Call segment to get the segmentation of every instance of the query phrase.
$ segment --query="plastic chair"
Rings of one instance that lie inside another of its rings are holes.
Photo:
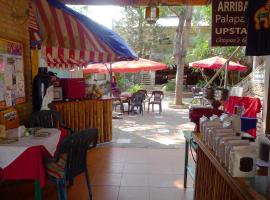
[[[113,103],[113,107],[116,112],[117,105],[118,106],[120,106],[120,109],[123,113],[124,111],[124,106],[120,96],[121,92],[120,90],[116,90],[112,91],[113,98],[113,102],[111,103]]]
[[[149,113],[149,108],[152,103],[152,110],[154,113],[154,104],[158,104],[159,106],[159,113],[163,112],[162,111],[162,100],[164,96],[164,95],[163,91],[153,91],[150,98],[148,102],[148,111]]]
[[[62,128],[66,129],[71,133],[75,132],[70,128],[66,127],[62,121],[60,112],[53,110],[41,110],[43,111],[39,111],[33,112],[30,116],[30,127],[34,127],[51,128]]]
[[[54,157],[55,158],[47,159],[45,160],[46,170],[49,179],[57,184],[58,194],[58,198],[61,200],[67,200],[66,187],[66,183],[68,182],[72,185],[74,177],[82,173],[85,173],[85,176],[90,200],[92,200],[92,193],[89,176],[87,168],[87,151],[92,148],[96,147],[98,136],[98,130],[94,128],[88,129],[81,131],[78,133],[67,136],[61,143]]]
[[[140,115],[141,113],[143,116],[143,106],[144,94],[143,94],[139,92],[135,93],[132,96],[130,105],[131,107],[130,111],[131,110],[132,113],[134,111],[134,107],[137,107],[137,109],[139,108]]]
[[[138,91],[138,92],[143,94],[144,96],[143,102],[144,108],[145,111],[145,105],[149,100],[149,98],[147,94],[147,90],[143,89],[139,90]]]

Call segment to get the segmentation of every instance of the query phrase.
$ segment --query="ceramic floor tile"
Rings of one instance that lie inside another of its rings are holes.
[[[100,173],[98,174],[97,174],[92,182],[92,185],[107,186],[120,186],[122,175],[122,174],[105,173]]]
[[[92,187],[93,191],[93,199],[96,200],[116,200],[118,199],[119,187],[115,186],[94,186]],[[73,200],[81,200],[78,196],[77,198]]]
[[[131,143],[131,139],[118,139],[117,138],[116,143],[121,144],[127,144]]]
[[[140,174],[123,174],[121,182],[121,186],[134,186],[143,187],[148,186],[149,180],[148,182],[148,177],[146,175]]]
[[[174,174],[174,173],[173,169],[171,165],[167,164],[159,163],[161,164],[150,164],[149,167],[149,174]]]
[[[87,188],[78,187],[72,188],[74,187],[70,188],[69,188],[67,192],[68,198],[68,199],[72,200],[79,199],[84,200],[88,200],[89,198],[89,194]],[[47,198],[49,199],[47,200],[54,199],[50,197],[51,198]],[[92,186],[92,190],[93,192],[93,188]]]
[[[181,165],[172,165],[172,169],[174,174],[184,174],[184,163],[179,164]]]
[[[179,199],[188,200],[193,198],[193,191],[194,181],[188,175],[188,188],[184,191],[183,186],[184,148],[174,149],[121,148],[115,147],[98,147],[88,152],[88,167],[95,200],[115,200],[119,197],[120,200],[142,200],[146,199],[157,200],[161,199],[166,200],[170,200]],[[26,184],[15,185],[4,190],[1,188],[0,193],[1,197],[10,197],[11,200],[20,199],[28,200],[33,199],[34,189],[32,181],[29,188]],[[74,185],[68,188],[68,199],[75,200],[80,199],[89,199],[84,173],[74,178]],[[43,196],[45,200],[57,200],[57,190],[55,184],[47,184],[43,190]],[[15,190],[19,192],[11,196],[11,191]]]
[[[113,153],[109,155],[105,157],[104,156],[103,162],[111,163],[120,162],[125,162],[126,158],[127,157],[120,154],[115,154]]]
[[[124,163],[118,162],[104,162],[102,166],[100,166],[97,170],[96,168],[97,173],[122,173],[124,169]]]
[[[134,174],[132,173],[137,174],[146,174],[150,172],[150,170],[152,170],[148,164],[132,163],[126,163],[124,167],[123,173]]]
[[[188,188],[189,189],[182,190],[181,197],[180,199],[183,200],[193,200],[194,196],[194,189]]]
[[[129,152],[126,160],[127,163],[149,163],[149,157],[147,153],[147,151],[142,150],[140,151]]]
[[[154,188],[150,188],[150,200],[182,200],[181,197],[182,195],[180,190],[176,188],[162,188],[156,187]]]
[[[148,188],[144,187],[120,187],[119,196],[118,195],[118,200],[149,200],[149,192]]]
[[[181,186],[179,182],[180,181],[177,175],[171,174],[150,174],[149,177],[149,186],[154,187],[165,187],[180,188]]]
[[[182,189],[184,188],[184,174],[174,174],[175,181],[174,183],[177,188]],[[187,188],[193,188],[194,184],[194,180],[191,177],[189,173],[188,172],[187,179]]]

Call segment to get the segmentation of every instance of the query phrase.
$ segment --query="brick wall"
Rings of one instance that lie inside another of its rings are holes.
[[[0,38],[2,38],[22,43],[24,48],[24,70],[25,84],[26,98],[26,102],[22,104],[16,106],[17,111],[18,111],[21,123],[27,123],[28,121],[29,115],[32,111],[31,90],[32,86],[31,85],[31,73],[30,54],[29,43],[28,26],[28,22],[26,17],[15,17],[18,16],[25,16],[25,11],[28,7],[28,0],[0,0]]]

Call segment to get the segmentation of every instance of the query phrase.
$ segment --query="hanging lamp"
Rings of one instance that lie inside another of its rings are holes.
[[[158,21],[159,15],[159,8],[155,6],[151,5],[152,6],[147,6],[145,12],[145,18],[147,22],[147,23],[152,24],[156,23],[157,19]]]

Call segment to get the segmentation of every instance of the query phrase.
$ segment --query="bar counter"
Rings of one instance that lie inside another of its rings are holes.
[[[112,101],[109,97],[108,99],[92,100],[85,100],[65,102],[55,102],[56,110],[60,112],[65,126],[69,127],[77,131],[89,128],[97,128],[99,133],[98,141],[99,143],[108,142],[112,140]]]
[[[257,175],[252,178],[233,178],[220,162],[218,160],[213,151],[207,147],[207,146],[201,139],[203,134],[197,133],[193,133],[193,137],[198,145],[197,153],[196,172],[195,185],[194,200],[226,200],[249,199],[263,200],[268,199],[266,196],[266,190],[267,176]]]

